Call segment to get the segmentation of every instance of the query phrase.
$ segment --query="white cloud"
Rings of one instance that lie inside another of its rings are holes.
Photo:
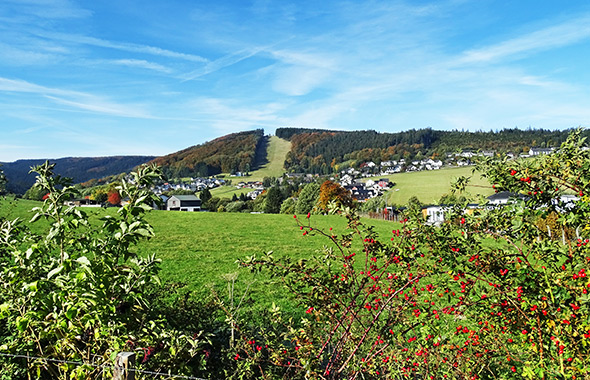
[[[585,15],[576,19],[566,21],[560,24],[551,26],[489,46],[477,49],[466,51],[457,63],[462,64],[466,64],[484,62],[491,62],[511,58],[517,58],[527,54],[556,48],[573,44],[590,38],[590,15]]]
[[[57,33],[53,32],[37,31],[36,34],[41,37],[79,44],[108,48],[137,53],[141,53],[170,58],[178,59],[186,61],[206,63],[210,61],[209,60],[198,55],[173,51],[154,46],[131,43],[123,42],[116,42],[82,35],[74,34]]]
[[[136,68],[146,69],[169,74],[173,71],[169,68],[162,65],[144,60],[134,59],[118,59],[120,60],[104,61],[113,64],[119,65]]]
[[[276,70],[274,74],[276,78],[273,82],[273,89],[278,92],[292,96],[300,96],[308,94],[327,80],[330,73],[320,69],[300,66],[298,67],[288,67]]]
[[[86,96],[85,102],[69,100],[47,95],[46,97],[54,101],[55,103],[65,105],[73,108],[90,111],[101,114],[117,116],[129,118],[153,118],[150,114],[141,109],[127,105],[116,104],[102,100],[93,96]]]
[[[26,93],[32,93],[44,96],[58,104],[65,105],[77,109],[124,117],[141,118],[154,118],[148,112],[136,106],[117,104],[97,96],[83,92],[59,89],[42,86],[22,80],[14,80],[0,77],[0,91]]]

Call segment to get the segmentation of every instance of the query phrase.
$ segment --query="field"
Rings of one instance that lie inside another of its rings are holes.
[[[227,296],[227,282],[224,278],[229,274],[238,273],[236,284],[236,293],[240,296],[250,286],[247,298],[256,300],[256,304],[249,305],[247,309],[254,310],[268,307],[274,302],[287,310],[294,307],[279,280],[270,278],[267,273],[256,275],[243,268],[239,268],[236,261],[251,255],[273,251],[277,257],[288,256],[294,259],[308,258],[316,252],[322,250],[323,246],[330,243],[329,239],[319,236],[303,236],[292,215],[228,213],[190,213],[163,211],[153,211],[148,214],[148,221],[153,225],[156,235],[152,240],[141,242],[136,248],[138,253],[142,255],[153,253],[162,260],[161,278],[166,281],[183,283],[200,297],[210,296],[212,287],[222,296]],[[12,202],[0,200],[0,217],[14,218],[18,217],[25,221],[29,220],[32,215],[28,210],[32,207],[38,206],[40,202],[24,201]],[[342,233],[347,225],[344,217],[315,215],[310,218],[313,228],[327,230],[332,226],[335,233]],[[375,227],[385,238],[396,225],[390,222],[366,220]],[[84,209],[95,220],[107,213],[115,213],[116,209],[92,209]],[[41,232],[48,226],[42,221],[32,225],[34,231]]]
[[[436,204],[442,195],[449,193],[451,188],[450,183],[458,177],[463,176],[471,177],[470,185],[467,188],[467,194],[476,200],[479,195],[488,196],[495,193],[486,179],[481,177],[479,173],[472,173],[472,167],[460,167],[458,168],[449,168],[433,171],[426,171],[401,173],[385,176],[378,176],[370,179],[386,178],[395,183],[394,188],[386,193],[388,204],[405,205],[412,196],[416,196],[423,204]]]
[[[290,149],[290,142],[275,136],[270,136],[269,143],[267,150],[267,160],[269,161],[258,169],[251,172],[249,176],[243,177],[231,177],[226,172],[225,177],[227,179],[231,179],[234,184],[242,181],[246,182],[255,181],[261,181],[266,177],[281,177],[285,172],[283,165],[286,155]],[[211,191],[212,195],[222,198],[231,198],[235,193],[238,197],[242,193],[246,193],[252,191],[252,189],[237,189],[233,186],[217,187]]]
[[[249,298],[257,300],[257,304],[248,306],[254,309],[268,306],[274,301],[286,309],[293,307],[284,288],[267,274],[257,275],[237,266],[236,260],[252,255],[272,251],[278,256],[288,256],[294,259],[307,258],[321,250],[325,244],[330,244],[328,239],[318,236],[303,236],[291,215],[228,213],[184,213],[160,211],[153,211],[147,216],[156,233],[156,238],[140,243],[136,248],[140,255],[155,253],[162,261],[161,277],[165,280],[183,284],[201,297],[210,296],[212,288],[222,296],[227,294],[227,276],[237,273],[236,291],[239,296],[247,289]],[[396,184],[394,190],[387,193],[389,203],[403,204],[414,194],[424,203],[436,202],[442,194],[449,192],[451,179],[464,175],[471,176],[471,167],[434,171],[396,174],[387,177]],[[16,201],[0,201],[0,215],[10,219],[19,218],[27,222],[33,215],[27,210],[40,205],[36,202],[22,200]],[[284,141],[270,138],[268,166],[257,171],[255,175],[262,177],[279,173],[276,163],[283,160],[278,157],[286,152]],[[327,229],[333,226],[335,233],[342,233],[346,225],[345,218],[333,216],[311,216],[313,228]],[[395,225],[389,222],[368,220],[386,238]],[[107,213],[115,213],[116,209],[84,209],[96,219]],[[237,190],[232,187],[225,187],[215,191],[214,196],[229,197]],[[487,196],[493,192],[483,187],[471,186],[467,189],[471,194],[480,193]],[[40,232],[48,225],[42,221],[32,225],[33,231]],[[472,179],[475,185],[484,185],[485,181],[475,174]]]

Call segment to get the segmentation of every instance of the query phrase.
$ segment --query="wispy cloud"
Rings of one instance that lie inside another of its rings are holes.
[[[135,68],[146,69],[168,74],[172,73],[173,70],[165,66],[161,65],[157,63],[151,62],[145,60],[133,59],[117,59],[119,60],[104,61],[102,62],[109,63],[124,66]]]
[[[40,37],[73,43],[93,46],[107,48],[136,53],[140,53],[195,62],[207,63],[210,60],[198,55],[178,52],[154,46],[132,43],[111,41],[83,35],[75,34],[69,34],[52,32],[40,31],[33,32]]]
[[[0,91],[38,94],[58,104],[65,105],[74,108],[109,115],[134,118],[151,118],[154,117],[140,107],[118,104],[104,99],[95,95],[77,91],[65,90],[57,88],[51,88],[20,80],[14,80],[0,77]]]
[[[55,103],[64,105],[83,110],[85,110],[101,114],[117,116],[129,118],[153,118],[150,114],[136,107],[131,107],[127,105],[122,105],[104,101],[92,96],[86,96],[86,102],[69,100],[52,96],[46,95],[47,98],[53,100]]]
[[[204,98],[200,97],[192,100],[186,104],[186,107],[192,110],[192,115],[205,115],[212,119],[219,120],[219,116],[223,115],[223,120],[239,120],[253,124],[260,123],[269,123],[276,122],[278,118],[277,114],[284,110],[288,105],[276,102],[267,103],[254,106],[249,106],[241,105],[244,101],[236,99],[210,98]]]
[[[581,17],[535,31],[489,46],[477,49],[470,50],[465,52],[458,62],[460,64],[465,64],[483,62],[492,62],[509,58],[517,58],[527,54],[539,52],[573,44],[586,39],[590,39],[590,15],[583,15]]]
[[[83,18],[89,17],[92,13],[89,11],[68,0],[3,0],[5,6],[18,6],[20,12],[27,13],[43,19],[60,19]]]
[[[190,81],[215,72],[224,68],[229,67],[247,59],[253,57],[262,52],[267,50],[267,47],[254,47],[250,48],[246,48],[230,54],[225,55],[215,60],[209,62],[203,67],[180,76],[183,81]]]
[[[0,43],[0,62],[1,62],[7,65],[16,66],[26,65],[45,64],[49,62],[55,62],[58,58],[55,54],[37,50],[19,48],[15,46],[3,43]]]

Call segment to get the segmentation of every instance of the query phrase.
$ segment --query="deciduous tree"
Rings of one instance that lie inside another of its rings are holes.
[[[317,183],[313,182],[312,183],[306,184],[300,193],[297,200],[297,204],[295,210],[297,214],[305,214],[312,211],[316,204],[317,200],[319,196],[320,187]]]
[[[116,190],[114,190],[108,193],[108,202],[112,205],[120,205],[121,201],[121,197],[118,191]]]
[[[321,185],[318,198],[317,205],[318,209],[326,211],[328,210],[328,206],[331,202],[335,202],[337,206],[347,207],[351,207],[353,204],[353,200],[349,191],[337,183],[329,180],[327,180]]]

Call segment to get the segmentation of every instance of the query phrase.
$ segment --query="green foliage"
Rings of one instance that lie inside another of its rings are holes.
[[[229,203],[225,206],[225,211],[228,212],[240,212],[249,211],[247,206],[248,206],[246,202],[237,200]]]
[[[418,208],[409,208],[401,228],[384,237],[365,225],[348,209],[334,210],[348,216],[348,232],[339,236],[313,225],[310,217],[297,221],[304,234],[322,237],[332,245],[308,260],[275,257],[272,252],[248,257],[241,262],[245,266],[280,279],[297,298],[304,317],[291,319],[275,306],[268,313],[269,323],[249,331],[244,328],[233,358],[239,363],[236,377],[351,379],[363,378],[540,379],[590,378],[590,313],[588,267],[590,252],[590,151],[582,149],[584,141],[577,130],[563,143],[559,152],[553,155],[525,161],[497,161],[487,158],[477,165],[498,191],[512,191],[527,196],[500,207],[483,206],[469,215],[459,203],[448,210],[446,222],[439,226],[426,224]],[[557,211],[562,227],[580,231],[581,237],[563,242],[554,240],[537,227],[536,220]],[[572,208],[555,202],[565,189],[576,192],[579,198]]]
[[[285,199],[281,205],[280,213],[282,214],[286,214],[291,215],[295,213],[296,201],[293,197],[288,197],[290,198]]]
[[[386,199],[382,196],[377,196],[379,197],[374,197],[367,200],[367,201],[363,202],[358,205],[360,211],[365,212],[379,212],[383,210],[387,205],[386,204]]]
[[[153,230],[144,217],[155,197],[149,189],[150,184],[162,174],[154,167],[143,167],[133,174],[133,182],[123,182],[117,191],[129,199],[129,203],[118,210],[117,216],[106,215],[100,228],[93,227],[85,213],[77,208],[64,206],[64,202],[79,194],[68,180],[53,174],[54,165],[46,163],[32,169],[38,173],[36,186],[48,194],[44,202],[33,210],[32,223],[44,219],[50,224],[44,235],[33,234],[17,220],[1,220],[0,233],[0,349],[2,353],[36,356],[63,362],[25,361],[19,362],[19,367],[41,379],[87,379],[102,378],[102,370],[90,364],[110,365],[115,355],[121,351],[137,351],[141,359],[140,369],[176,368],[177,373],[193,373],[188,364],[198,367],[199,363],[194,360],[206,339],[205,335],[193,337],[175,329],[151,307],[152,299],[146,295],[158,282],[159,261],[152,255],[140,257],[130,249],[138,242],[153,236]],[[83,362],[88,364],[80,366],[64,362]],[[16,368],[13,376],[21,376]]]
[[[208,188],[204,188],[199,194],[199,198],[201,199],[203,205],[206,205],[212,197],[210,190]]]
[[[452,193],[450,194],[443,194],[439,200],[438,203],[440,205],[448,205],[463,204],[467,202],[467,200],[464,195],[457,195]]]
[[[35,184],[31,187],[31,188],[27,190],[23,196],[25,199],[41,201],[43,198],[47,193],[44,188],[40,187]]]
[[[167,192],[168,197],[169,196],[174,195],[195,195],[195,193],[193,191],[184,189],[175,189]]]
[[[281,192],[279,186],[273,186],[267,190],[263,209],[265,213],[279,213],[280,211],[281,204],[283,200]]]
[[[299,195],[297,200],[297,204],[295,210],[297,214],[305,214],[312,211],[316,204],[319,197],[320,189],[320,185],[314,182],[312,182],[304,186]]]

